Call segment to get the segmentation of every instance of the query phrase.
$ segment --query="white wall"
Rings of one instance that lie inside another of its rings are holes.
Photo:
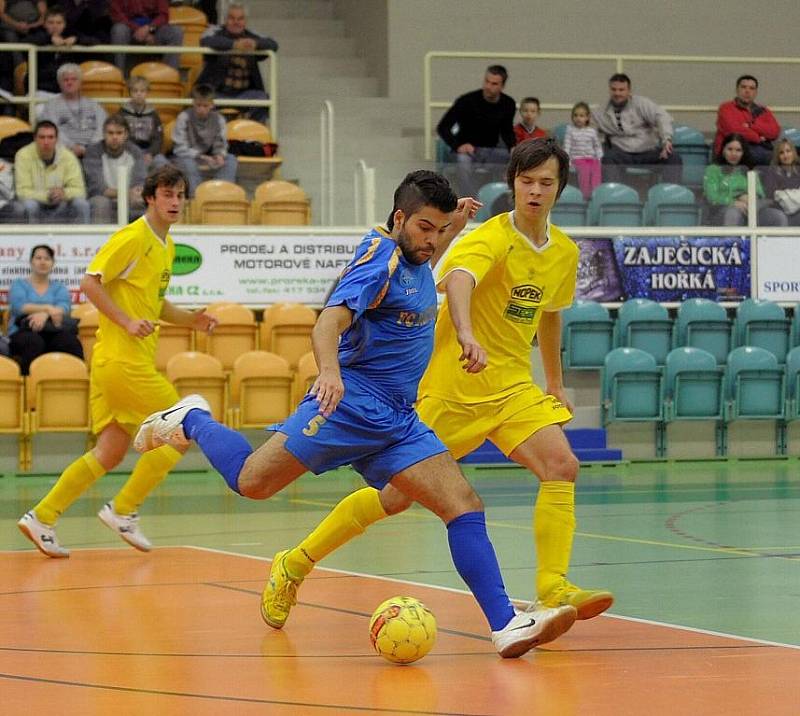
[[[387,48],[389,32],[388,13],[388,0],[334,0],[335,13],[337,17],[346,21],[349,35],[362,40],[358,44],[361,53],[367,60],[373,75],[378,78],[380,91],[388,94],[388,81],[389,77]]]

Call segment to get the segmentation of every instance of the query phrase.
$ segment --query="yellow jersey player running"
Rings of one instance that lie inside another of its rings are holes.
[[[55,530],[56,521],[71,504],[99,478],[121,462],[141,421],[155,410],[169,406],[179,398],[175,389],[155,367],[158,319],[210,332],[216,320],[203,312],[195,313],[177,308],[165,299],[175,252],[169,229],[181,217],[187,185],[184,175],[174,167],[166,166],[148,175],[141,195],[148,205],[145,215],[112,235],[92,260],[81,283],[81,289],[100,312],[97,341],[93,349],[90,377],[90,404],[93,430],[97,436],[96,446],[67,467],[49,493],[19,520],[18,526],[40,551],[51,557],[69,557],[69,551],[60,545]],[[182,457],[181,451],[169,446],[164,446],[139,458],[131,475],[117,496],[103,507],[98,515],[103,523],[134,547],[148,552],[152,546],[138,526],[138,506]]]
[[[509,458],[532,471],[541,481],[532,519],[537,556],[536,595],[542,606],[574,605],[581,620],[594,617],[610,607],[614,597],[609,591],[580,589],[566,579],[575,528],[574,491],[579,466],[561,427],[573,417],[562,382],[560,311],[573,303],[579,249],[561,230],[549,223],[549,213],[568,180],[569,158],[553,139],[534,139],[519,145],[512,152],[506,178],[514,196],[514,210],[494,217],[456,242],[439,265],[437,289],[447,295],[436,320],[434,352],[420,384],[417,408],[421,420],[433,429],[455,458],[461,458],[489,439]],[[316,562],[384,517],[405,510],[412,503],[390,484],[379,491],[365,487],[342,500],[314,531],[295,548],[276,554],[264,598],[264,609],[272,626],[281,628],[296,600],[297,588]],[[545,391],[533,382],[529,352],[536,336],[544,369]],[[440,246],[431,263],[445,250]],[[459,360],[462,371],[453,370]]]

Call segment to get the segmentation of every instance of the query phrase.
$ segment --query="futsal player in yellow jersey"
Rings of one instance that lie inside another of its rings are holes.
[[[574,488],[579,466],[561,427],[573,417],[562,381],[560,311],[573,303],[579,248],[559,229],[548,222],[550,210],[568,181],[569,158],[553,139],[533,139],[514,147],[506,175],[514,197],[514,211],[496,216],[455,242],[437,267],[437,288],[447,294],[437,318],[433,355],[420,384],[417,407],[421,420],[432,428],[456,459],[464,456],[489,439],[512,460],[532,471],[541,481],[532,519],[537,556],[536,595],[544,606],[574,605],[580,620],[594,617],[610,607],[614,597],[609,591],[581,589],[566,579],[575,527]],[[283,625],[296,598],[297,588],[316,562],[381,518],[405,510],[411,503],[389,484],[379,492],[367,487],[343,499],[315,530],[296,547],[275,555],[262,605],[272,627]],[[533,383],[529,351],[536,336],[544,368],[545,390]],[[447,247],[439,246],[433,264]]]
[[[174,167],[166,166],[147,176],[142,195],[148,206],[145,215],[112,235],[92,260],[81,283],[81,289],[100,312],[97,340],[93,350],[90,375],[90,402],[93,430],[97,436],[96,446],[67,467],[49,493],[19,520],[18,527],[45,555],[52,557],[69,557],[69,551],[60,545],[55,532],[56,521],[71,504],[99,478],[121,462],[140,423],[152,412],[172,405],[178,398],[175,388],[155,368],[158,319],[208,332],[213,329],[216,320],[203,312],[194,313],[178,308],[165,299],[175,252],[169,229],[181,216],[187,185],[184,175]],[[103,507],[98,516],[111,529],[138,550],[147,551],[152,547],[138,525],[138,506],[182,457],[182,453],[173,447],[164,446],[139,458],[131,475],[117,496]]]

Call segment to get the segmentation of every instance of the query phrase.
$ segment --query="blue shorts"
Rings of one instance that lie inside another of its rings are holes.
[[[295,412],[282,423],[272,425],[267,429],[288,435],[285,448],[313,473],[318,474],[349,464],[374,488],[381,489],[398,473],[423,460],[447,451],[446,447],[420,419],[412,407],[399,408],[383,401],[352,382],[345,382],[345,396],[332,415],[326,419],[319,412],[319,404],[314,396],[306,395]]]

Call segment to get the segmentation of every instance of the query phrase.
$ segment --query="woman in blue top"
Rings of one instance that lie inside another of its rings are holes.
[[[54,264],[54,251],[49,245],[36,245],[31,251],[30,258],[31,272],[28,278],[14,280],[9,291],[10,314],[9,331],[11,356],[19,362],[22,374],[27,376],[32,360],[47,352],[64,352],[83,359],[83,350],[74,325],[69,319],[71,304],[70,293],[64,284],[50,279]]]

